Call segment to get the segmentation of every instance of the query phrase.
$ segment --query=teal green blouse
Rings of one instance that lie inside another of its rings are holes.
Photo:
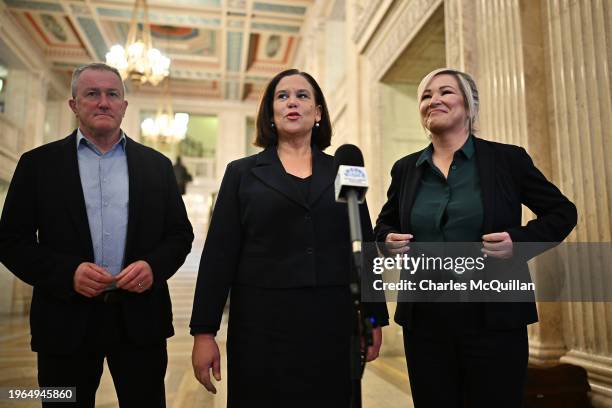
[[[455,152],[447,178],[443,174],[435,165],[432,158],[433,148],[431,144],[425,149],[417,161],[416,166],[424,166],[422,178],[416,196],[411,215],[411,232],[415,241],[424,242],[472,242],[481,241],[483,225],[483,209],[480,182],[476,162],[473,137],[470,135],[462,148]]]

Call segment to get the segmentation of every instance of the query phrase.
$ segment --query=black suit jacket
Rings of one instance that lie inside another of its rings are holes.
[[[31,317],[32,349],[36,351],[71,352],[82,343],[92,306],[95,301],[76,293],[73,288],[73,275],[81,262],[94,262],[94,254],[79,173],[75,131],[64,139],[47,144],[23,154],[19,161],[9,188],[0,221],[0,261],[20,279],[33,286]],[[137,344],[157,342],[173,335],[171,304],[166,280],[172,276],[182,264],[190,250],[193,234],[176,182],[170,161],[161,154],[128,138],[125,146],[129,173],[129,200],[127,233],[124,266],[138,260],[144,260],[151,266],[154,276],[153,287],[141,294],[124,292],[122,308],[129,338]]]
[[[536,168],[526,151],[521,147],[488,141],[474,137],[474,143],[484,211],[483,234],[506,231],[510,234],[513,242],[546,242],[557,243],[563,240],[576,225],[577,217],[576,207]],[[375,230],[376,240],[383,243],[389,232],[398,232],[407,233],[411,231],[410,220],[412,209],[422,175],[422,167],[415,164],[423,151],[419,151],[397,161],[391,170],[392,180],[388,192],[388,200],[379,214]],[[511,328],[523,326],[537,321],[537,312],[534,302],[485,304],[485,325],[494,328]],[[410,327],[412,320],[412,303],[404,302],[399,304],[396,310],[395,319],[398,324]],[[521,225],[522,203],[536,214],[537,218],[528,222],[525,226]],[[523,261],[518,266],[521,270],[516,272],[522,275],[528,274],[527,263]]]
[[[232,162],[228,165],[221,185],[201,259],[191,322],[192,333],[215,333],[218,329],[230,286],[236,284],[268,288],[283,288],[348,285],[350,280],[350,240],[347,208],[346,204],[335,202],[333,184],[335,179],[333,157],[313,148],[312,158],[313,170],[308,201],[303,196],[282,166],[275,147],[270,147],[258,154]],[[360,206],[363,240],[373,242],[372,226],[366,203]],[[373,306],[367,313],[376,314],[378,323],[386,324],[388,320],[386,306],[382,303]]]

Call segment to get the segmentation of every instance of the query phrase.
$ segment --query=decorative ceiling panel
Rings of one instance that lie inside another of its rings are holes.
[[[245,85],[245,93],[243,97],[245,100],[254,101],[258,101],[263,93],[267,84],[267,80],[262,82],[250,82]]]
[[[290,14],[302,16],[306,13],[308,7],[302,6],[294,6],[285,4],[271,3],[258,2],[254,2],[253,7],[253,11],[262,11],[278,13],[285,14]]]
[[[153,45],[165,54],[169,55],[172,59],[179,59],[183,57],[200,57],[204,60],[214,61],[218,60],[221,43],[219,36],[219,32],[215,30],[181,26],[159,25],[151,24],[151,32]],[[123,45],[126,41],[129,28],[129,23],[104,21],[102,25],[109,39],[114,43]]]
[[[155,12],[149,11],[149,23],[161,25],[170,25],[221,28],[221,19],[217,17],[192,15],[187,12],[183,13],[171,12]],[[95,9],[97,13],[101,18],[130,22],[132,15],[132,10],[126,8],[120,9],[104,7],[99,7]],[[142,11],[138,18],[142,22]]]
[[[9,8],[16,9],[21,9],[42,11],[57,12],[63,13],[65,8],[59,3],[55,2],[51,3],[43,2],[32,1],[18,0],[4,0],[4,2]]]
[[[251,43],[254,43],[253,52],[253,65],[260,63],[272,63],[282,65],[287,65],[289,57],[292,48],[294,37],[267,33],[265,34],[252,34]]]
[[[106,43],[103,37],[99,27],[95,20],[91,18],[85,17],[77,17],[76,19],[77,21],[95,52],[98,61],[105,61],[105,56],[108,51],[110,47]]]
[[[208,98],[221,98],[235,100],[256,99],[268,80],[278,71],[291,67],[300,39],[301,28],[314,0],[149,0],[149,16],[153,45],[171,58],[172,92],[181,95],[198,95]],[[112,44],[125,44],[134,5],[132,0],[2,0],[48,59],[50,67],[66,76],[76,66],[95,61],[103,61]],[[154,87],[128,87],[135,92],[155,93]]]
[[[227,34],[227,58],[226,67],[229,72],[239,72],[241,69],[241,60],[244,34],[241,32],[229,31]]]
[[[197,97],[204,98],[218,99],[222,97],[222,94],[220,86],[220,81],[216,80],[202,80],[180,79],[172,79],[171,84],[172,92],[176,95]],[[148,85],[142,85],[138,86],[138,93],[148,96],[162,96],[162,89]]]
[[[82,64],[90,60],[89,54],[78,33],[74,26],[67,16],[59,13],[50,13],[46,12],[13,10],[12,14],[17,22],[26,30],[32,39],[32,45],[39,48],[48,59],[50,64],[61,61]]]
[[[277,24],[266,22],[254,22],[251,25],[251,29],[254,31],[260,30],[258,31],[280,32],[287,33],[300,33],[300,25],[295,25]]]
[[[23,15],[29,24],[34,30],[33,32],[38,35],[44,44],[49,47],[53,47],[78,49],[83,48],[82,44],[72,25],[66,16],[57,15],[45,13],[24,12]]]

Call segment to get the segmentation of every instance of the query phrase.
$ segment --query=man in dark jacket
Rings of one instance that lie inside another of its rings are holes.
[[[72,81],[72,99],[68,102],[79,121],[79,128],[64,139],[44,145],[26,153],[20,158],[8,192],[0,221],[0,261],[19,278],[33,286],[31,317],[32,350],[38,353],[38,379],[40,387],[76,387],[76,403],[69,406],[92,407],[106,357],[115,385],[121,407],[165,407],[164,379],[167,363],[166,339],[173,334],[171,306],[167,281],[182,264],[190,250],[193,234],[173,173],[171,162],[161,154],[135,142],[124,134],[120,127],[127,105],[122,81],[118,71],[104,64],[95,63],[76,69]]]

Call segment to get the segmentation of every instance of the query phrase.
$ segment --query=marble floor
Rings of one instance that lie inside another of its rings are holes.
[[[226,395],[226,384],[224,378],[217,386],[218,393],[214,395],[208,393],[197,381],[194,377],[191,365],[192,338],[189,334],[188,326],[199,257],[203,242],[203,228],[196,228],[196,238],[193,251],[188,257],[184,265],[169,282],[173,305],[175,334],[168,342],[168,354],[169,360],[166,378],[167,406],[174,408],[216,408],[225,407]],[[0,387],[13,386],[36,387],[36,355],[30,351],[29,343],[30,339],[28,316],[0,316]],[[370,408],[412,407],[405,365],[403,357],[394,357],[384,356],[367,366],[363,381],[363,407]],[[97,406],[103,408],[118,407],[116,396],[108,369],[106,366],[97,395]],[[0,400],[0,407],[30,408],[40,406],[40,403],[28,402],[11,403]],[[222,353],[222,370],[225,365],[225,341],[226,315],[218,338]],[[205,224],[193,222],[205,218],[205,214],[199,213],[188,203],[190,210],[190,217],[195,226]]]

